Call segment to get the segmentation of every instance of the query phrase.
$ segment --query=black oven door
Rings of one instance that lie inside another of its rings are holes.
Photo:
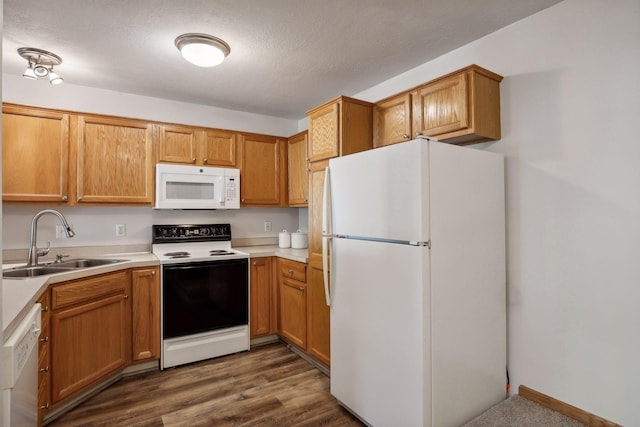
[[[162,280],[163,292],[163,338],[167,339],[248,324],[249,298],[248,285],[248,259],[232,259],[203,262],[171,264],[163,265],[163,276]]]

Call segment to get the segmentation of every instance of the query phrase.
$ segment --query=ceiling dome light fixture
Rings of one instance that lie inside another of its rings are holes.
[[[62,64],[62,58],[55,54],[41,49],[26,47],[22,47],[17,50],[20,56],[28,61],[28,68],[23,72],[23,77],[34,80],[43,77],[49,76],[50,83],[56,85],[62,83],[63,79],[57,73],[53,72],[53,67]]]
[[[206,34],[194,33],[189,33],[178,36],[175,40],[175,45],[180,51],[183,57],[188,61],[195,65],[202,67],[212,67],[218,65],[223,62],[224,58],[230,53],[230,48],[227,43],[220,39]]]

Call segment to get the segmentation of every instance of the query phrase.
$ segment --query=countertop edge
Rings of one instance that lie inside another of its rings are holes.
[[[106,257],[112,258],[116,256],[127,260],[125,262],[50,275],[26,279],[2,279],[2,304],[3,338],[5,342],[31,308],[44,293],[50,285],[100,274],[108,273],[125,269],[160,265],[159,260],[151,253],[125,253],[121,254],[109,252],[109,255],[95,256],[95,258]],[[308,249],[280,248],[276,245],[264,245],[262,246],[253,246],[233,247],[237,250],[248,253],[251,258],[275,256],[303,263],[308,263]],[[7,265],[2,268],[11,267]]]

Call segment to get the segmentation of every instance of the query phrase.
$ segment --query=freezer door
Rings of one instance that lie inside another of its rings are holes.
[[[330,160],[330,179],[332,202],[333,234],[383,239],[389,239],[413,241],[429,241],[429,217],[428,142],[423,140],[415,140],[367,151]]]
[[[331,344],[331,393],[345,406],[370,425],[377,426],[424,426],[425,409],[430,424],[429,406],[424,403],[431,401],[430,370],[430,351],[426,346],[430,340],[427,316],[423,307],[429,307],[428,248],[377,242],[371,242],[338,238],[333,240],[335,263],[332,270]]]

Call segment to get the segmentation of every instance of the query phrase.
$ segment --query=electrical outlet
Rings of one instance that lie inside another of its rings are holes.
[[[126,225],[124,224],[116,224],[115,229],[115,233],[116,237],[121,237],[126,235]]]
[[[264,231],[267,232],[271,232],[272,230],[272,225],[271,221],[265,221],[264,224]]]

